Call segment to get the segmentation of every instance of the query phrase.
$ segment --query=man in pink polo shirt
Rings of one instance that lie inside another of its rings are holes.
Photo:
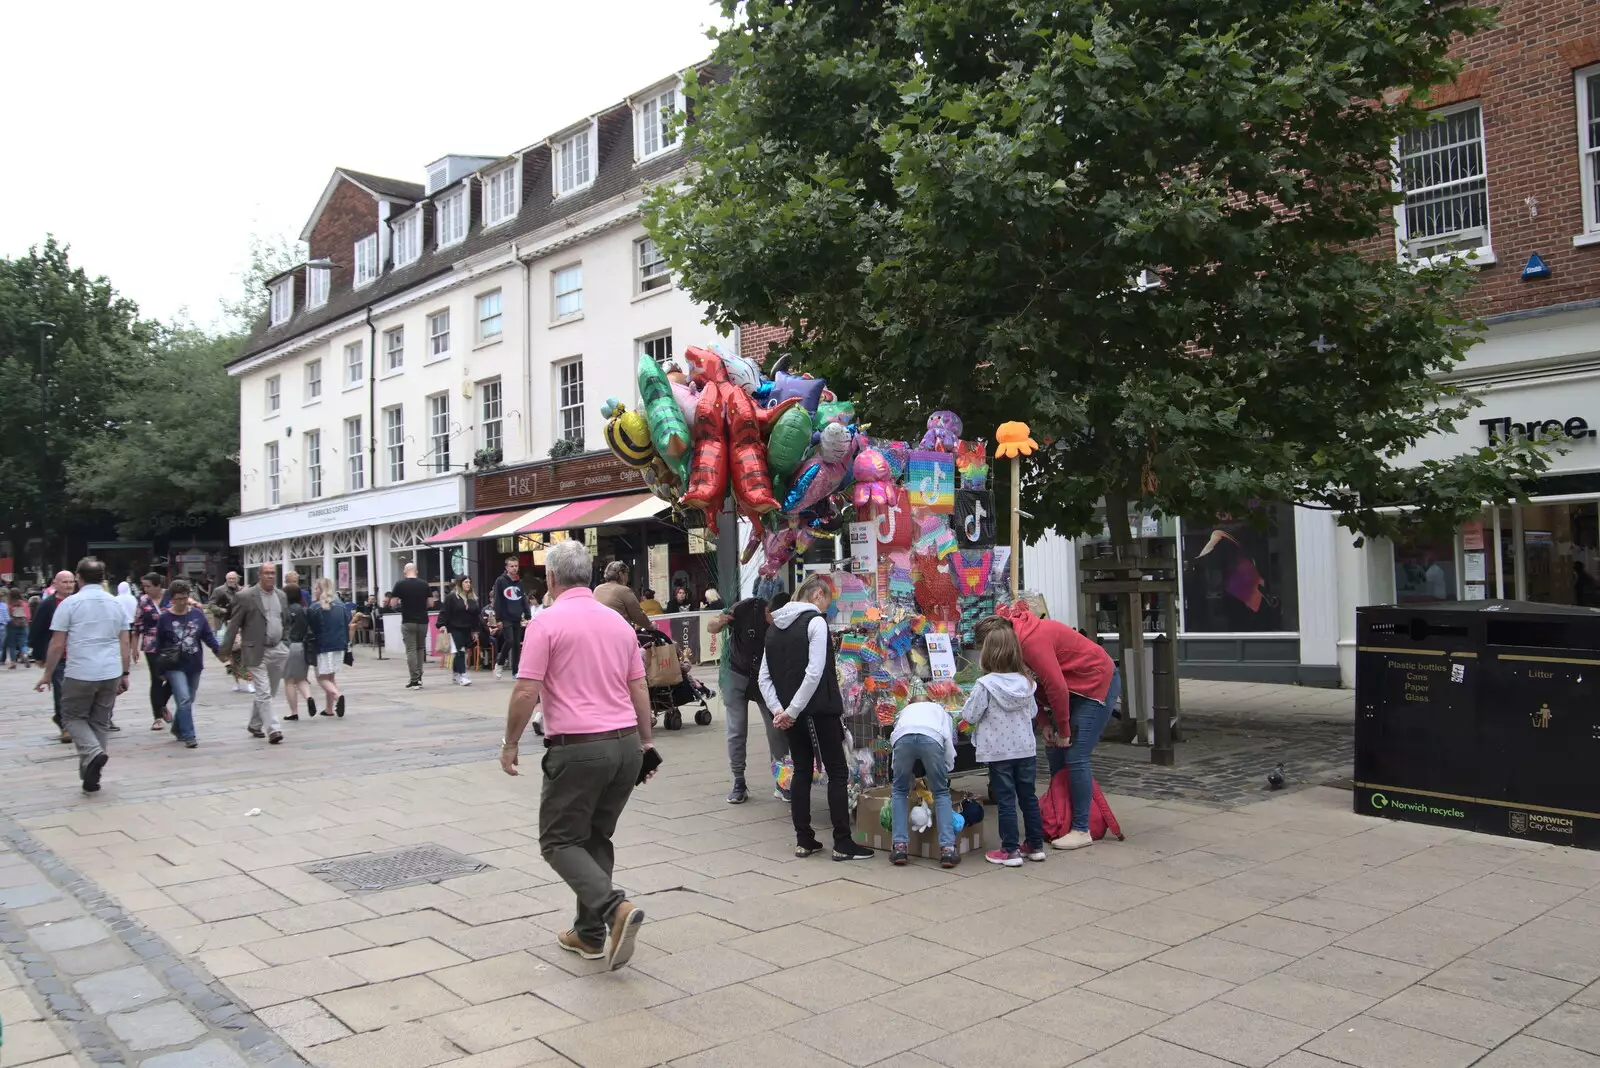
[[[501,752],[501,766],[507,774],[518,775],[518,741],[542,698],[545,751],[539,817],[541,855],[577,896],[575,927],[557,937],[561,947],[590,960],[604,959],[612,971],[628,962],[644,913],[612,885],[614,853],[611,837],[640,774],[645,750],[651,748],[651,715],[642,657],[634,631],[619,614],[597,601],[588,586],[592,573],[592,560],[581,541],[562,541],[546,552],[546,573],[553,605],[538,614],[526,629]]]

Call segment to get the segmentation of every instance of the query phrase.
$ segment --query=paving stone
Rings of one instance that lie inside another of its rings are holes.
[[[1371,1016],[1490,1048],[1499,1045],[1537,1017],[1536,1013],[1514,1009],[1426,986],[1411,987],[1367,1010]]]
[[[34,1022],[6,1023],[4,1027],[4,1062],[8,1065],[21,1065],[68,1053],[68,1049],[50,1022]]]
[[[1217,938],[1244,944],[1294,957],[1300,957],[1320,949],[1336,940],[1339,934],[1325,928],[1263,914],[1252,916],[1223,928],[1215,933]]]
[[[671,1061],[671,1068],[749,1068],[753,1065],[763,1064],[804,1066],[808,1068],[844,1068],[844,1062],[825,1055],[780,1033],[773,1032],[738,1040]],[[896,1068],[893,1060],[881,1062],[883,1068]]]
[[[432,972],[429,977],[465,1000],[474,1004],[498,1000],[522,993],[537,993],[546,988],[568,981],[568,974],[555,966],[525,951],[517,951]]]
[[[1338,941],[1341,947],[1433,968],[1442,967],[1512,929],[1512,923],[1482,918],[1466,920],[1460,915],[1441,908],[1425,905],[1409,909]]]
[[[724,943],[728,948],[780,967],[794,966],[841,953],[853,948],[858,944],[830,932],[801,924],[794,924],[767,931],[735,938]]]
[[[317,1046],[313,1052],[314,1063],[321,1068],[426,1068],[460,1058],[461,1050],[429,1027],[419,1023],[402,1023],[390,1027]]]
[[[1306,1050],[1362,1068],[1396,1068],[1399,1064],[1409,1068],[1466,1068],[1484,1055],[1485,1050],[1481,1047],[1379,1019],[1367,1014],[1352,1019],[1306,1044]]]
[[[528,919],[517,919],[440,933],[433,939],[472,960],[483,959],[522,949],[528,949],[549,941],[549,931]]]
[[[77,948],[58,952],[51,956],[57,971],[66,975],[86,975],[109,971],[134,962],[137,958],[125,946],[116,941],[109,940]]]
[[[107,1017],[107,1023],[115,1034],[132,1050],[145,1051],[189,1042],[206,1033],[207,1029],[189,1010],[175,1002],[167,1001],[130,1012],[113,1014]]]
[[[1529,927],[1525,926],[1471,951],[1470,956],[1582,985],[1600,980],[1600,958],[1588,947],[1570,942],[1544,940],[1529,933]]]
[[[1583,888],[1500,874],[1491,874],[1447,892],[1428,903],[1440,909],[1514,923],[1527,922],[1578,895]]]
[[[1057,994],[1011,1013],[1003,1018],[1003,1022],[1043,1032],[1094,1050],[1106,1049],[1162,1022],[1168,1015],[1163,1012],[1103,995],[1079,987]]]
[[[1093,926],[1174,946],[1226,926],[1223,921],[1156,905],[1150,905],[1131,909],[1097,921]],[[1067,932],[1069,938],[1077,932]]]
[[[656,1016],[721,1045],[778,1028],[809,1017],[808,1011],[747,984],[728,986],[656,1006],[652,1011]]]
[[[8,1027],[17,1023],[42,1020],[46,1018],[45,1011],[38,1008],[25,990],[20,987],[0,991],[0,1022]]]
[[[198,953],[195,957],[213,977],[224,978],[246,972],[264,969],[268,964],[239,946],[223,949]]]
[[[1205,1054],[1172,1044],[1147,1035],[1139,1035],[1076,1064],[1075,1068],[1232,1068],[1229,1064]]]
[[[700,948],[649,960],[635,962],[632,967],[687,993],[693,994],[764,975],[775,969],[767,962],[722,946],[706,946]]]
[[[363,981],[360,976],[328,959],[314,959],[306,961],[232,976],[223,981],[236,998],[247,1007],[255,1009],[361,985]]]
[[[1232,988],[1232,983],[1146,961],[1141,961],[1084,984],[1083,989],[1117,998],[1168,1013],[1183,1012]]]
[[[1153,962],[1189,971],[1234,983],[1248,982],[1293,962],[1297,958],[1212,936],[1203,936],[1150,958]]]
[[[428,938],[398,945],[365,949],[337,956],[334,960],[372,983],[376,983],[446,968],[467,962],[468,958]]]
[[[1222,892],[1211,886],[1203,886],[1169,895],[1162,900],[1162,906],[1228,923],[1234,922],[1271,908],[1272,901],[1244,896],[1236,892]]]
[[[1339,1062],[1301,1050],[1296,1050],[1273,1064],[1272,1068],[1348,1068]]]
[[[947,1031],[957,1031],[988,1019],[1001,1016],[1029,1003],[1027,999],[954,975],[945,975],[927,979],[873,999],[872,1003]]]
[[[238,1052],[221,1040],[213,1039],[186,1050],[162,1054],[139,1061],[139,1068],[251,1068]]]
[[[1575,1049],[1520,1034],[1479,1061],[1473,1068],[1560,1068],[1600,1068],[1600,1057]]]
[[[944,1033],[945,1029],[916,1020],[880,1006],[856,1004],[840,1008],[811,1019],[786,1026],[778,1032],[848,1064],[859,1066],[869,1065],[924,1044]]]
[[[1485,960],[1469,957],[1457,961],[1419,980],[1423,985],[1538,1015],[1543,1014],[1574,995],[1580,989],[1577,984]]]
[[[813,1013],[824,1013],[869,999],[898,987],[898,983],[847,964],[838,958],[828,958],[763,976],[751,981],[752,986],[779,997]]]
[[[456,1010],[426,1018],[427,1025],[470,1053],[478,1053],[539,1037],[549,1032],[580,1025],[584,1021],[531,995],[523,995]]]
[[[1029,948],[1023,947],[982,959],[955,970],[954,974],[1032,1000],[1047,997],[1098,977],[1103,973],[1099,970]]]
[[[704,1050],[713,1045],[708,1040],[658,1017],[646,1009],[598,1022],[582,1024],[542,1036],[540,1040],[583,1068],[643,1068]]]
[[[1228,1004],[1214,1002],[1198,1006],[1151,1029],[1150,1034],[1157,1038],[1251,1068],[1265,1068],[1300,1045],[1319,1035],[1318,1030]]]
[[[1266,915],[1349,933],[1360,931],[1391,916],[1390,911],[1323,896],[1317,893],[1310,893],[1274,906],[1266,910]]]
[[[977,958],[970,954],[910,935],[901,935],[855,951],[839,955],[836,960],[890,979],[900,984],[917,982],[971,963]]]
[[[263,940],[247,943],[246,947],[251,954],[271,966],[291,964],[316,958],[329,958],[370,948],[372,944],[345,929],[333,928],[327,930],[267,938]]]
[[[59,889],[50,883],[39,881],[0,889],[0,906],[9,909],[20,909],[55,901],[64,897]]]
[[[1526,1029],[1528,1035],[1582,1050],[1600,1057],[1600,1011],[1571,1004],[1560,1006]]]
[[[1058,1068],[1090,1056],[1093,1051],[1051,1034],[1023,1027],[1001,1020],[987,1020],[917,1048],[916,1053],[935,1063],[953,1068],[995,1068],[997,1062],[1003,1062],[1006,1068]]]
[[[1033,947],[1050,955],[1058,956],[1103,971],[1110,971],[1162,952],[1168,948],[1167,944],[1103,928],[1096,924],[1087,927],[1046,938]]]
[[[353,1032],[313,999],[304,999],[263,1009],[257,1014],[262,1022],[273,1029],[285,1042],[302,1051],[312,1046],[349,1037]]]
[[[1217,1000],[1221,1002],[1253,1010],[1320,1030],[1325,1030],[1361,1013],[1378,1001],[1376,997],[1296,978],[1280,971],[1245,984],[1223,994]]]
[[[348,1027],[357,1032],[370,1031],[393,1024],[409,1022],[467,1006],[465,1001],[425,976],[416,976],[386,982],[349,988],[319,995],[317,1000]]]
[[[1418,981],[1429,972],[1427,968],[1360,953],[1334,946],[1330,946],[1308,955],[1281,970],[1282,974],[1351,991],[1383,997],[1391,995]]]
[[[482,1053],[468,1056],[450,1062],[450,1068],[528,1068],[535,1065],[549,1065],[553,1068],[570,1068],[572,1062],[538,1040],[531,1039]]]
[[[29,930],[28,934],[39,948],[49,953],[85,946],[100,942],[109,938],[109,931],[100,921],[89,918],[81,918],[37,927]]]
[[[74,984],[76,990],[93,1012],[101,1015],[149,1004],[165,996],[168,990],[145,967],[135,966],[89,977]]]

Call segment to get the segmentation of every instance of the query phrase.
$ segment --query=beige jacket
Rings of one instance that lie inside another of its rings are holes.
[[[281,588],[275,588],[269,595],[258,586],[252,586],[239,591],[234,600],[226,629],[221,639],[221,647],[225,650],[231,649],[235,634],[240,637],[241,663],[245,668],[259,667],[267,650],[266,641],[267,619],[265,609],[265,597],[277,598],[285,635],[288,627],[287,599]]]

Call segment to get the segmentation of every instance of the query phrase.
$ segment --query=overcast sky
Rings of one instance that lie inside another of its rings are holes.
[[[201,325],[218,320],[220,299],[236,296],[251,234],[297,238],[335,165],[421,182],[426,163],[448,153],[500,155],[520,148],[710,54],[704,29],[721,18],[713,0],[472,0],[468,3],[352,0],[282,0],[261,4],[156,0],[148,5],[90,0],[71,4],[16,4],[7,9],[5,164],[0,171],[0,255],[16,256],[51,233],[72,246],[73,261],[93,274],[104,274],[148,316],[170,318],[184,309]]]

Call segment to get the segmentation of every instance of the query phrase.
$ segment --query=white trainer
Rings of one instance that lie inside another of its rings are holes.
[[[472,679],[467,674],[463,673],[460,677],[460,685],[465,686],[472,686]]]
[[[497,664],[494,668],[494,678],[497,680],[501,680],[503,673],[502,665]]]
[[[1093,845],[1093,839],[1088,831],[1073,831],[1052,841],[1052,847],[1059,850],[1072,850],[1084,848]]]

